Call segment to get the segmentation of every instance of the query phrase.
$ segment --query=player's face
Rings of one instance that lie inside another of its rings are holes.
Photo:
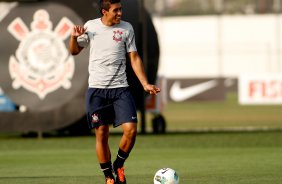
[[[108,21],[112,23],[112,25],[117,24],[119,24],[121,20],[122,12],[122,8],[121,3],[113,3],[115,4],[111,4],[109,11],[106,11],[104,15],[105,15]]]

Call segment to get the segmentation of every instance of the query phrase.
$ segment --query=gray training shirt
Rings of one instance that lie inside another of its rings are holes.
[[[86,34],[81,36],[77,38],[78,44],[83,47],[86,47],[90,43],[89,68],[88,66],[89,74],[89,88],[111,88],[126,87],[128,86],[125,69],[126,69],[126,53],[130,52],[137,51],[135,41],[134,31],[130,23],[123,21],[113,26],[107,26],[102,23],[101,18],[96,18],[98,19],[90,20],[84,24],[85,29],[86,27]]]

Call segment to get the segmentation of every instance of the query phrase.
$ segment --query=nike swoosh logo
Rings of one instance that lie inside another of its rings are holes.
[[[170,95],[171,99],[177,102],[183,101],[197,95],[202,93],[217,86],[218,85],[218,81],[215,79],[216,80],[212,80],[198,84],[185,88],[181,88],[179,80],[174,83],[173,84],[170,91]]]
[[[165,173],[170,169],[166,168],[162,170],[165,170],[160,173],[164,174]]]

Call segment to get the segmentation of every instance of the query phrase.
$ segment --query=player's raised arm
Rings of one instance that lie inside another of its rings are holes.
[[[85,28],[81,26],[75,25],[72,30],[71,36],[69,44],[69,50],[72,55],[76,55],[80,53],[80,51],[84,48],[80,46],[79,45],[77,41],[77,38],[83,34],[84,34],[86,30]]]
[[[160,92],[160,88],[156,87],[155,85],[149,84],[145,73],[143,64],[141,59],[138,53],[139,52],[130,52],[129,55],[130,60],[132,68],[142,85],[145,91],[151,94],[153,94],[155,95]]]

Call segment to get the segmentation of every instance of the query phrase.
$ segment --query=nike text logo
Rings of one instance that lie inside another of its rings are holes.
[[[180,86],[180,82],[178,81],[173,84],[170,91],[170,96],[172,100],[179,102],[179,101],[183,101],[197,95],[202,93],[208,90],[217,86],[218,85],[218,81],[216,80],[212,80],[205,82],[191,86],[185,88],[181,88]]]

